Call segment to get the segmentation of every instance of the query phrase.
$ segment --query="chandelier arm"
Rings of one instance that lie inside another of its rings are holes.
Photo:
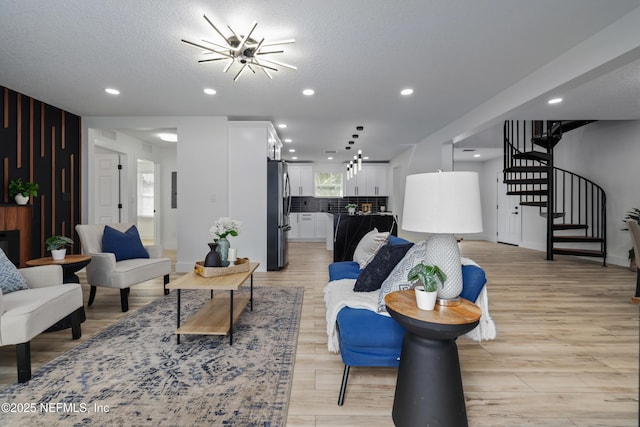
[[[250,37],[257,26],[258,25],[256,21],[254,21],[251,29],[247,35],[243,37],[242,41],[241,42],[238,47],[238,48],[235,49],[235,51],[240,52],[242,52],[246,43],[250,38]]]
[[[214,58],[208,59],[198,60],[198,63],[203,63],[216,61],[228,59],[229,58],[223,57],[219,58]]]
[[[266,65],[259,62],[254,58],[254,61],[250,64],[255,65],[264,69],[268,69],[274,71],[278,71],[278,69],[271,66]]]
[[[228,63],[225,67],[223,71],[224,72],[226,73],[233,64],[235,62],[234,59],[230,59]]]
[[[247,67],[247,63],[246,65],[245,63],[236,75],[233,80],[234,80],[234,82],[238,80],[241,75]]]
[[[271,74],[269,73],[268,69],[264,67],[260,67],[261,70],[266,74],[269,79],[272,79],[273,78]],[[255,64],[258,65],[260,64]]]
[[[267,46],[274,46],[278,45],[295,43],[295,39],[288,39],[286,40],[279,41],[275,41],[269,42],[264,44],[265,48]]]
[[[187,44],[206,50],[210,52],[219,54],[227,57],[232,58],[234,57],[226,53],[218,51],[209,47],[205,46],[183,39],[181,41]]]
[[[284,50],[278,50],[280,51],[274,51],[258,52],[256,51],[255,55],[262,55],[273,54],[284,53]]]
[[[271,59],[267,59],[261,58],[261,61],[271,63],[277,65],[278,65],[295,70],[297,70],[297,67],[287,64]]]
[[[235,31],[229,26],[231,25],[227,25],[227,27],[231,32],[234,37],[238,40],[242,39],[240,38],[242,37],[239,37]],[[231,45],[231,49],[235,49],[232,47]]]
[[[252,73],[255,74],[256,72],[251,66],[251,64],[247,64],[247,66]]]
[[[209,24],[221,37],[226,43],[227,41],[227,39],[214,24],[210,21],[206,15],[203,15],[204,18]],[[224,48],[232,48],[227,42],[227,46]]]
[[[222,49],[227,50],[231,48],[227,46],[223,46],[211,41],[205,39],[201,39],[203,42],[208,43]]]

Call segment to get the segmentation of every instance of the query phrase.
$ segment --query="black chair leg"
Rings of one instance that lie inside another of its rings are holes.
[[[71,327],[72,333],[72,339],[75,340],[81,338],[81,312],[82,308],[79,308],[73,312],[70,316]]]
[[[170,279],[170,278],[169,274],[168,274],[164,276],[164,285],[163,283],[164,291],[164,295],[168,295],[170,290],[166,289],[166,285],[169,283]]]
[[[128,298],[129,288],[124,288],[126,289],[120,289],[120,293],[121,303],[122,312],[127,312],[128,310]]]
[[[95,298],[96,292],[96,286],[91,285],[90,289],[90,293],[88,302],[88,306],[91,306],[93,303]]]
[[[349,365],[345,365],[343,373],[342,383],[339,395],[338,403],[339,407],[343,405],[346,389],[349,374],[350,370],[350,366]]]
[[[17,367],[18,383],[25,383],[31,379],[31,371],[30,348],[30,342],[16,344]]]
[[[638,267],[637,272],[637,281],[636,286],[635,297],[640,297],[640,267]]]

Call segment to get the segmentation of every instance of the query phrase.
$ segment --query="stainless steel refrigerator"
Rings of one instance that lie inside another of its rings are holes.
[[[267,177],[267,271],[276,271],[288,265],[288,250],[287,233],[291,228],[289,223],[291,204],[291,199],[290,184],[288,170],[288,166],[284,161],[268,160]]]

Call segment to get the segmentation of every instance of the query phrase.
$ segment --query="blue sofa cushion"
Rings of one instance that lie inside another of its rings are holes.
[[[387,242],[390,245],[402,245],[409,244],[409,243],[413,244],[414,243],[407,240],[393,235],[389,235]]]
[[[337,321],[340,338],[340,353],[344,364],[352,366],[379,366],[398,367],[399,360],[405,329],[390,317],[380,315],[370,310],[345,307],[337,314]]]
[[[329,281],[337,280],[342,279],[357,279],[360,273],[360,268],[358,263],[351,261],[343,261],[341,262],[335,262],[329,265]]]
[[[487,281],[484,270],[478,266],[474,265],[462,265],[463,289],[460,296],[468,301],[475,302],[477,299]]]
[[[149,255],[142,243],[137,229],[135,225],[133,225],[124,233],[105,224],[102,242],[102,248],[103,252],[107,252],[114,253],[116,261],[138,258],[149,258]]]
[[[379,289],[384,281],[398,263],[404,257],[407,252],[414,244],[410,242],[406,244],[395,244],[397,245],[386,244],[382,246],[371,261],[360,273],[354,286],[354,292],[370,292]]]

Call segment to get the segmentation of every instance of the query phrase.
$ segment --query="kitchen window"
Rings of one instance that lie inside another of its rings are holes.
[[[319,172],[314,173],[314,179],[315,197],[343,197],[343,173]]]

